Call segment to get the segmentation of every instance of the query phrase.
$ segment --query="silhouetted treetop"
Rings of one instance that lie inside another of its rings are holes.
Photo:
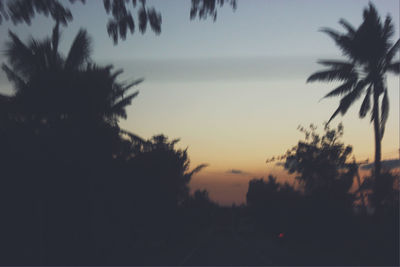
[[[135,146],[132,152],[136,154],[132,159],[132,163],[142,188],[146,196],[142,196],[149,201],[156,201],[168,206],[175,207],[185,202],[189,196],[189,189],[188,185],[193,175],[207,166],[207,164],[200,164],[190,171],[190,161],[188,156],[187,149],[179,149],[175,147],[179,139],[169,140],[165,135],[156,135],[142,144],[139,152]]]
[[[352,152],[352,147],[348,145],[344,145],[340,140],[343,135],[343,127],[340,123],[336,129],[332,129],[325,123],[323,136],[317,133],[317,127],[311,124],[309,129],[299,126],[299,130],[304,133],[305,139],[300,141],[284,155],[276,158],[276,160],[285,160],[284,167],[289,173],[295,173],[299,174],[296,178],[304,187],[306,193],[311,193],[322,190],[337,190],[340,192],[347,192],[350,188],[353,182],[353,178],[357,169],[353,166],[354,164],[348,162],[350,156]],[[266,161],[274,161],[275,158]]]
[[[98,67],[90,61],[91,45],[90,38],[85,30],[80,30],[76,36],[66,57],[57,50],[60,37],[57,23],[51,37],[40,40],[32,39],[26,46],[14,33],[9,32],[10,39],[7,43],[5,53],[8,63],[1,66],[14,86],[15,93],[13,97],[19,111],[31,117],[45,118],[47,123],[62,120],[71,119],[88,122],[103,121],[116,126],[119,118],[126,118],[126,106],[130,104],[133,98],[137,96],[138,92],[128,93],[131,87],[141,83],[143,79],[135,80],[129,83],[123,82],[117,82],[117,77],[121,74],[122,70],[113,71],[113,66]]]
[[[296,202],[298,202],[300,194],[293,186],[286,182],[284,184],[277,182],[277,178],[269,174],[267,182],[262,178],[255,178],[249,181],[248,190],[246,196],[246,202],[250,212],[254,217],[263,227],[267,227],[269,231],[277,232],[286,231],[287,227],[291,220],[288,216],[288,212],[291,210],[296,209]]]
[[[51,38],[45,38],[44,40],[40,41],[33,39],[32,38],[26,46],[13,32],[9,31],[10,40],[6,44],[5,54],[9,63],[12,67],[14,71],[20,74],[19,80],[26,80],[31,78],[31,76],[36,74],[45,70],[58,70],[62,69],[69,70],[76,70],[84,66],[84,64],[90,62],[91,46],[91,39],[85,30],[81,29],[76,36],[66,57],[58,52],[58,46],[60,38],[60,34],[57,25],[53,31]],[[3,64],[3,69],[7,75],[11,76],[11,69],[5,64]],[[10,80],[15,81],[15,79]]]
[[[375,146],[375,176],[379,177],[381,166],[381,141],[383,137],[386,123],[389,113],[389,108],[388,91],[386,81],[386,73],[400,74],[400,61],[394,59],[400,47],[400,39],[393,43],[392,39],[394,34],[394,25],[390,16],[387,16],[383,23],[375,8],[371,2],[368,7],[363,10],[363,20],[360,26],[355,28],[342,18],[339,22],[344,28],[346,32],[342,33],[329,28],[323,28],[322,31],[331,37],[335,43],[340,49],[347,60],[325,60],[318,62],[328,68],[314,73],[308,78],[307,82],[322,81],[328,82],[337,81],[343,83],[329,93],[324,97],[341,96],[339,107],[334,112],[329,121],[333,120],[338,114],[344,115],[353,104],[364,94],[364,98],[359,111],[359,117],[363,119],[370,110],[371,120],[374,124]]]
[[[232,7],[235,10],[237,6],[237,1],[235,0],[192,0],[192,6],[190,12],[190,19],[195,19],[197,15],[199,19],[205,19],[209,16],[213,18],[214,22],[216,20],[217,16],[217,9],[218,7],[222,7],[225,3],[229,3]]]
[[[271,175],[269,175],[267,183],[263,178],[255,178],[249,181],[249,185],[247,194],[246,195],[246,200],[248,205],[251,206],[260,205],[264,205],[266,200],[267,201],[273,199],[276,195],[280,188],[280,184],[276,182],[277,178]]]
[[[110,37],[113,39],[114,43],[117,43],[119,39],[125,40],[128,29],[132,35],[135,29],[135,25],[134,20],[132,14],[127,5],[131,1],[127,0],[104,0],[104,7],[107,13],[112,15],[107,25],[107,31]],[[161,14],[153,8],[146,8],[146,0],[132,0],[132,4],[135,9],[138,1],[140,3],[140,7],[137,13],[137,21],[139,25],[139,31],[143,34],[146,30],[148,24],[150,24],[151,29],[157,34],[160,34],[161,30],[161,25],[162,21]]]
[[[104,8],[107,14],[111,16],[106,26],[108,34],[115,44],[120,40],[125,40],[129,30],[132,35],[137,27],[142,34],[146,32],[148,24],[152,31],[158,35],[161,33],[162,16],[154,7],[148,7],[145,0],[103,0]],[[7,1],[0,1],[0,25],[4,19],[11,19],[14,24],[23,23],[31,24],[31,20],[38,14],[42,14],[47,17],[50,16],[56,22],[66,27],[73,19],[73,15],[67,5],[58,0],[9,0]],[[217,8],[223,6],[227,1],[231,5],[233,9],[236,9],[236,0],[192,0],[192,4],[190,12],[190,19],[194,19],[197,15],[201,19],[205,19],[210,15],[215,22],[217,15]],[[78,2],[85,4],[87,0],[69,0],[70,5]],[[137,13],[135,19],[133,13]]]
[[[59,22],[65,26],[73,19],[72,15],[69,9],[64,5],[57,0],[18,0],[14,1],[8,1],[6,4],[4,0],[0,2],[0,24],[3,18],[7,20],[7,19],[11,18],[12,22],[16,24],[23,22],[30,24],[36,13],[41,14],[48,16],[50,15],[52,19]],[[77,0],[68,0],[73,3]],[[84,4],[85,0],[79,0]]]
[[[394,62],[394,56],[399,51],[400,45],[400,39],[393,44],[391,39],[394,34],[394,26],[390,16],[387,16],[383,24],[374,6],[371,3],[368,8],[364,9],[363,16],[363,23],[357,28],[355,28],[342,18],[339,22],[347,32],[343,34],[335,30],[328,28],[323,28],[321,31],[329,35],[349,60],[321,60],[317,62],[329,69],[313,73],[306,82],[323,81],[329,82],[334,81],[344,82],[340,86],[328,93],[324,98],[336,96],[342,96],[339,106],[330,119],[330,121],[340,113],[344,115],[348,109],[362,94],[365,90],[365,96],[359,112],[361,118],[365,117],[367,113],[371,108],[370,99],[374,93],[376,97],[384,93],[381,106],[381,119],[379,119],[375,111],[371,112],[371,121],[376,120],[380,120],[380,130],[382,139],[386,120],[388,116],[388,97],[385,83],[383,78],[386,72],[391,72],[397,74],[400,72],[400,61]],[[379,104],[374,100],[374,106]]]

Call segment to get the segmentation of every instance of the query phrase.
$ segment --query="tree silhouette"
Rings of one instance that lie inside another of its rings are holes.
[[[225,3],[229,2],[229,3],[235,11],[237,5],[237,1],[235,0],[192,0],[192,6],[190,12],[190,19],[195,19],[197,15],[199,19],[205,19],[209,16],[211,16],[215,22],[217,16],[217,12],[216,10],[218,6],[220,7],[224,5]]]
[[[266,183],[263,178],[256,179],[252,179],[249,183],[249,187],[246,196],[247,205],[251,206],[262,205],[268,204],[269,205],[273,204],[273,200],[275,199],[280,187],[280,184],[276,182],[276,178],[270,175]]]
[[[301,199],[300,194],[293,186],[286,182],[282,184],[278,182],[276,177],[269,175],[267,182],[262,178],[250,180],[248,190],[246,197],[247,206],[250,213],[261,230],[265,231],[275,237],[280,233],[289,231],[289,229],[293,229],[293,221],[298,221],[297,218],[300,208],[299,204]]]
[[[129,30],[132,35],[135,29],[135,25],[133,17],[128,5],[130,1],[134,8],[136,8],[138,2],[140,2],[140,7],[138,11],[138,17],[137,21],[139,25],[139,29],[141,33],[145,33],[148,24],[150,24],[151,29],[158,35],[161,31],[161,14],[157,12],[154,8],[147,8],[145,0],[135,0],[129,1],[125,0],[104,0],[103,2],[106,13],[112,16],[107,25],[107,31],[109,35],[113,40],[116,45],[119,39],[125,40],[128,30]],[[3,18],[7,19],[11,17],[12,23],[16,24],[24,22],[30,25],[32,19],[37,14],[44,14],[46,17],[50,15],[53,20],[65,26],[72,21],[73,17],[72,13],[66,5],[58,0],[13,0],[3,4],[3,2],[0,3],[0,24]],[[77,0],[69,0],[70,4],[74,4]],[[86,0],[78,0],[83,4],[85,4]]]
[[[363,119],[371,108],[371,96],[373,100],[373,106],[371,112],[371,120],[374,124],[375,144],[375,174],[376,180],[379,180],[379,176],[381,169],[381,141],[383,137],[385,126],[388,116],[389,109],[388,92],[386,84],[386,73],[391,72],[395,74],[400,74],[400,61],[393,62],[395,54],[398,52],[400,45],[400,39],[393,44],[391,40],[394,33],[394,26],[389,16],[382,22],[374,6],[370,3],[369,7],[364,9],[362,24],[356,29],[342,18],[339,23],[345,28],[347,32],[343,34],[328,28],[323,28],[322,31],[330,36],[348,59],[347,61],[339,60],[323,60],[318,63],[328,67],[328,69],[312,74],[306,82],[323,81],[339,81],[343,83],[323,97],[342,96],[339,106],[328,121],[330,121],[340,113],[344,115],[352,104],[365,92],[365,96],[358,115]],[[379,99],[383,95],[382,100]]]
[[[207,190],[196,190],[191,197],[192,198],[188,201],[191,202],[189,205],[196,206],[199,208],[203,208],[209,206],[213,204],[210,199],[209,196],[209,194]]]
[[[300,131],[304,132],[305,136],[305,141],[298,141],[298,145],[289,150],[285,156],[285,163],[284,167],[291,173],[299,173],[296,177],[304,187],[305,193],[310,194],[330,193],[338,196],[338,199],[346,195],[352,184],[356,169],[354,169],[352,164],[347,162],[352,151],[352,146],[345,146],[340,140],[343,134],[343,128],[342,123],[338,125],[337,129],[332,129],[326,124],[324,128],[325,134],[322,136],[316,133],[316,127],[310,124],[310,131],[300,126]]]
[[[181,227],[181,211],[187,204],[190,198],[189,193],[189,183],[192,176],[207,165],[202,164],[189,171],[190,161],[186,149],[178,149],[174,146],[180,141],[178,139],[170,140],[164,135],[157,135],[143,143],[139,147],[133,144],[132,149],[133,156],[128,158],[125,165],[126,171],[122,174],[129,182],[126,187],[129,188],[128,196],[132,196],[133,209],[136,215],[133,224],[135,225],[134,234],[138,240],[145,243],[152,241],[164,241],[172,238],[173,233],[179,232],[179,227]]]
[[[128,31],[132,34],[135,32],[135,20],[140,32],[145,34],[148,24],[155,34],[161,34],[162,15],[153,7],[148,7],[145,0],[103,0],[104,8],[107,14],[111,15],[106,27],[108,34],[116,45],[120,39],[125,41]],[[72,13],[66,5],[58,0],[10,0],[6,2],[0,1],[0,25],[4,18],[7,20],[10,18],[14,24],[25,22],[29,25],[36,14],[44,14],[46,17],[50,15],[53,20],[65,26],[72,21],[73,17]],[[231,5],[233,9],[236,9],[236,0],[192,0],[190,12],[190,19],[194,19],[198,15],[199,19],[205,19],[209,16],[212,16],[214,21],[216,20],[218,6],[221,7],[227,2]],[[132,5],[135,12],[137,9],[137,18],[134,19],[132,12],[129,7]],[[69,0],[71,5],[78,1],[85,5],[86,0]]]
[[[84,30],[79,31],[67,55],[63,56],[58,50],[60,35],[56,24],[52,37],[44,40],[32,40],[26,45],[14,34],[10,31],[10,40],[6,46],[6,54],[8,61],[3,67],[15,90],[11,96],[1,95],[0,122],[0,158],[3,163],[1,185],[1,196],[13,204],[5,208],[6,227],[0,229],[9,229],[10,234],[6,234],[5,241],[25,244],[21,247],[33,255],[21,257],[19,262],[27,264],[32,263],[45,264],[58,263],[69,253],[67,264],[87,263],[95,257],[96,243],[92,237],[101,235],[98,229],[102,229],[104,233],[112,233],[110,228],[100,228],[94,221],[101,217],[102,211],[97,209],[106,199],[103,188],[111,184],[108,177],[122,176],[117,164],[124,155],[125,143],[118,125],[118,119],[126,117],[126,107],[139,92],[129,93],[129,89],[143,80],[138,80],[128,83],[117,82],[117,77],[123,70],[113,71],[112,66],[100,67],[90,62],[90,39]],[[11,252],[8,256],[9,262],[15,262],[16,249],[11,246]],[[19,210],[20,217],[13,216],[13,210]],[[26,208],[27,203],[32,203],[30,208]],[[112,209],[118,211],[116,204]],[[139,137],[134,141],[139,144]]]
[[[140,152],[132,159],[132,163],[135,167],[137,173],[137,177],[147,177],[143,182],[142,186],[149,189],[141,191],[146,193],[147,197],[149,197],[153,200],[158,198],[157,205],[161,205],[174,208],[183,204],[189,198],[189,189],[188,185],[192,176],[208,165],[202,164],[189,171],[190,163],[186,149],[176,149],[175,146],[180,140],[176,139],[170,141],[163,135],[158,135],[147,141]],[[151,195],[147,192],[153,192]],[[157,193],[154,189],[158,190]]]
[[[137,96],[138,92],[126,94],[131,87],[140,83],[142,79],[136,80],[130,83],[117,83],[116,79],[122,70],[112,72],[112,66],[100,67],[90,63],[91,42],[86,30],[80,30],[73,42],[69,51],[65,57],[58,51],[60,36],[58,24],[54,27],[52,36],[42,41],[32,39],[28,45],[24,44],[13,32],[9,32],[10,40],[6,45],[5,52],[9,65],[3,63],[2,67],[10,81],[14,84],[15,93],[13,99],[14,104],[32,119],[46,124],[69,120],[73,120],[88,123],[92,121],[103,122],[116,126],[119,118],[126,118],[125,107],[130,104],[133,98]]]

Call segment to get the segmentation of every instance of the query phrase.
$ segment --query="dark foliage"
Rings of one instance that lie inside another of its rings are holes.
[[[381,209],[376,209],[380,212],[392,214],[394,212],[399,212],[399,179],[400,177],[398,172],[391,172],[384,170],[379,181],[375,181],[374,176],[372,175],[364,178],[362,183],[360,189],[364,191],[369,192],[368,196],[368,200],[372,207],[381,207]]]
[[[237,1],[235,0],[192,0],[192,4],[190,12],[190,19],[195,19],[197,15],[199,19],[205,19],[209,16],[213,18],[214,22],[216,20],[217,16],[217,9],[218,7],[222,7],[225,3],[229,3],[232,7],[235,10],[237,6]]]
[[[90,61],[90,40],[85,31],[79,31],[66,57],[58,53],[59,32],[56,24],[51,38],[42,41],[32,40],[27,46],[10,31],[10,40],[6,47],[8,63],[2,66],[15,88],[13,95],[0,95],[0,160],[3,164],[0,182],[0,207],[2,218],[0,225],[1,237],[0,248],[3,252],[0,263],[8,265],[73,265],[135,263],[140,262],[141,253],[127,253],[138,243],[141,248],[182,235],[181,229],[185,216],[181,211],[190,198],[188,185],[192,175],[206,166],[203,164],[190,171],[187,150],[174,148],[178,140],[168,141],[167,137],[160,135],[146,141],[133,134],[119,129],[118,120],[126,117],[126,108],[137,94],[128,92],[132,86],[139,84],[142,80],[126,83],[118,82],[117,77],[122,71],[112,72],[112,66],[97,66]],[[123,252],[122,258],[116,255]],[[195,202],[199,202],[197,195]]]
[[[120,40],[125,40],[129,30],[132,35],[135,31],[135,28],[139,28],[140,33],[145,33],[148,25],[151,29],[157,35],[161,33],[162,16],[154,7],[148,7],[145,0],[103,0],[104,8],[107,14],[111,16],[106,26],[108,34],[115,44]],[[58,0],[8,0],[7,2],[0,1],[0,23],[5,19],[11,19],[14,24],[23,23],[30,24],[36,14],[42,14],[46,16],[50,16],[56,23],[60,23],[65,26],[73,20],[73,15],[66,4]],[[198,15],[199,19],[204,19],[208,16],[212,16],[215,22],[217,14],[217,6],[222,7],[226,1],[236,10],[236,0],[192,0],[192,6],[190,12],[190,18],[193,19]],[[78,2],[85,4],[87,0],[69,0],[70,4],[74,4]],[[136,12],[137,15],[135,19],[133,14]]]
[[[333,192],[337,194],[346,194],[352,185],[356,170],[348,162],[352,150],[352,146],[346,146],[339,141],[343,134],[343,128],[342,123],[338,125],[337,129],[332,129],[325,123],[324,130],[324,135],[321,136],[316,133],[316,127],[312,124],[309,131],[300,126],[300,130],[305,133],[305,140],[298,143],[298,145],[289,150],[285,156],[285,163],[284,167],[291,173],[296,173],[300,174],[296,178],[304,187],[305,194],[312,194],[320,191]]]
[[[306,265],[324,265],[328,262],[333,265],[376,264],[393,264],[398,263],[398,248],[399,244],[398,233],[399,214],[398,210],[398,177],[389,173],[383,173],[379,182],[375,183],[373,178],[367,176],[356,191],[350,191],[355,176],[359,181],[358,165],[355,161],[349,162],[351,147],[340,142],[343,132],[343,127],[340,123],[336,129],[331,129],[326,123],[323,135],[318,134],[314,125],[310,125],[309,130],[303,127],[298,127],[305,135],[305,140],[302,140],[285,154],[266,161],[285,160],[284,168],[290,173],[298,174],[295,179],[299,182],[296,193],[282,197],[282,186],[271,176],[267,183],[262,180],[251,180],[247,196],[247,203],[255,220],[263,224],[259,227],[270,233],[284,232],[286,237],[285,242],[297,251],[298,261],[305,261]],[[368,193],[368,213],[363,209],[359,210],[360,198],[355,195]]]
[[[393,43],[391,40],[394,34],[394,26],[391,17],[387,16],[384,22],[381,19],[375,8],[371,2],[368,7],[364,9],[363,16],[363,20],[360,26],[356,28],[349,24],[346,20],[342,19],[338,22],[346,29],[346,33],[340,33],[329,28],[323,28],[321,31],[329,35],[340,49],[347,60],[325,60],[318,62],[329,68],[322,71],[314,73],[308,78],[307,82],[322,81],[330,82],[335,81],[343,82],[340,86],[329,93],[324,97],[341,96],[340,104],[329,120],[330,121],[340,113],[344,115],[350,107],[364,94],[365,94],[359,113],[360,118],[364,118],[371,109],[371,122],[374,122],[375,146],[375,176],[379,177],[381,166],[381,141],[383,137],[386,123],[389,112],[388,92],[385,80],[386,74],[390,72],[395,74],[399,74],[399,61],[395,61],[395,56],[400,47],[400,39]],[[371,106],[371,97],[373,101]]]
[[[262,178],[254,179],[249,182],[249,187],[246,196],[247,205],[252,215],[256,218],[259,225],[262,225],[262,228],[267,230],[268,233],[274,236],[282,232],[287,232],[291,226],[291,212],[295,211],[298,205],[297,201],[299,197],[299,192],[291,185],[287,183],[282,184],[278,183],[276,178],[270,175],[266,181]]]
[[[85,30],[79,31],[67,55],[63,56],[58,50],[60,39],[59,25],[68,22],[68,11],[57,5],[57,1],[14,1],[16,13],[26,14],[18,19],[28,22],[35,12],[51,14],[56,21],[52,36],[44,40],[31,40],[27,45],[11,32],[5,51],[8,62],[2,66],[15,90],[12,95],[0,95],[0,159],[1,165],[0,188],[0,265],[189,265],[255,265],[399,265],[399,206],[398,175],[382,172],[381,179],[365,178],[358,191],[369,192],[368,204],[377,208],[373,215],[353,213],[354,196],[349,190],[358,169],[356,162],[348,163],[352,148],[340,142],[343,132],[342,125],[332,130],[326,123],[323,136],[316,133],[316,128],[312,124],[309,130],[299,127],[306,137],[279,159],[285,159],[285,168],[291,173],[297,173],[298,185],[280,184],[274,176],[251,180],[246,197],[247,205],[227,207],[220,207],[211,201],[207,190],[198,190],[190,195],[189,184],[192,176],[207,166],[203,164],[191,170],[187,149],[177,149],[178,139],[169,140],[165,135],[156,135],[147,141],[119,127],[119,119],[127,117],[126,108],[139,92],[130,92],[131,87],[142,83],[142,78],[125,84],[116,80],[123,70],[113,71],[113,66],[98,66],[91,61],[91,41]],[[110,24],[118,39],[135,25],[123,7],[128,1],[104,1],[105,7],[117,19]],[[338,71],[317,74],[324,79],[351,79],[327,96],[340,95],[352,89],[353,75],[345,62],[324,61],[320,64],[338,67]],[[225,2],[224,1],[193,1],[194,17],[216,16],[216,6]],[[139,1],[142,5],[138,17],[157,27],[157,15],[155,11],[145,11],[145,1]],[[147,23],[139,23],[139,30],[144,33]],[[350,33],[354,31],[348,23],[341,22]],[[4,4],[0,1],[0,13],[5,17]],[[368,101],[362,104],[367,109]],[[229,3],[235,8],[235,1]]]

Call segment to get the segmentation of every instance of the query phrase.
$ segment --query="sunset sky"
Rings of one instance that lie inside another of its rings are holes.
[[[211,198],[222,204],[244,203],[249,179],[256,177],[266,177],[272,173],[282,180],[289,179],[283,169],[273,163],[265,164],[266,159],[283,153],[297,143],[303,136],[297,129],[298,125],[308,126],[311,122],[322,128],[322,123],[328,120],[340,102],[338,98],[320,100],[335,84],[317,83],[307,84],[306,80],[309,75],[322,68],[315,62],[319,59],[332,59],[342,57],[340,51],[328,36],[318,31],[322,26],[342,30],[338,22],[343,17],[356,27],[362,22],[362,9],[369,4],[366,0],[343,0],[327,1],[315,0],[289,1],[255,0],[249,1],[239,0],[235,12],[228,6],[219,9],[217,21],[189,20],[191,0],[148,1],[148,6],[154,6],[162,15],[162,33],[158,36],[149,30],[143,35],[137,32],[115,46],[107,34],[106,27],[108,19],[101,1],[89,1],[84,5],[77,3],[70,7],[75,20],[68,27],[63,29],[61,51],[66,52],[79,28],[86,28],[93,39],[93,60],[100,64],[111,64],[124,70],[121,80],[130,80],[143,77],[145,81],[132,90],[140,90],[139,95],[128,109],[128,119],[120,122],[120,126],[145,138],[162,133],[171,138],[180,138],[179,147],[187,147],[193,168],[200,163],[209,163],[208,167],[194,177],[191,183],[192,189],[205,188],[210,192]],[[374,148],[373,129],[368,116],[361,121],[358,117],[361,99],[347,113],[345,117],[339,116],[332,121],[332,127],[340,122],[344,124],[344,142],[353,146],[357,160],[373,159]],[[388,76],[387,84],[389,89],[390,112],[382,145],[383,159],[390,159],[399,157],[399,77]],[[9,28],[25,41],[29,36],[40,38],[49,35],[54,24],[50,19],[38,16],[30,26],[22,25],[13,26],[11,22],[0,24],[0,44],[3,50]],[[399,38],[399,0],[381,0],[373,2],[382,18],[390,14],[396,26],[395,40]],[[9,92],[11,87],[2,71],[0,75],[0,92]],[[4,62],[4,57],[1,53],[0,62]]]

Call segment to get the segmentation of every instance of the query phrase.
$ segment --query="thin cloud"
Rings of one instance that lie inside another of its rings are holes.
[[[228,170],[227,173],[238,175],[241,175],[248,174],[247,172],[237,169],[230,169],[232,170]]]

